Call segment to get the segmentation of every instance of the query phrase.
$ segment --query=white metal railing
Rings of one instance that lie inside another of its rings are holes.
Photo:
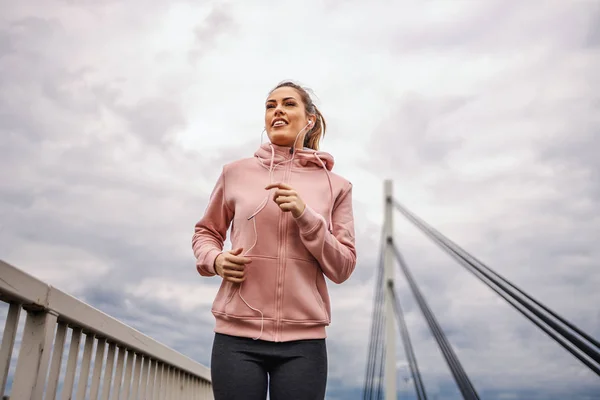
[[[27,313],[13,378],[10,400],[43,399],[78,399],[169,399],[180,400],[213,399],[209,369],[132,328],[73,297],[0,260],[0,300],[9,304],[0,350],[0,396],[6,395],[7,380],[15,345],[21,310]],[[66,368],[61,368],[67,333],[71,334]],[[81,360],[79,352],[82,338],[85,342]],[[76,381],[76,393],[73,393]]]

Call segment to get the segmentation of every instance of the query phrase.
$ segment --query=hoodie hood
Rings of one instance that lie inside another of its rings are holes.
[[[332,170],[334,165],[334,159],[332,155],[326,152],[306,148],[302,149],[295,149],[293,154],[290,153],[291,147],[287,146],[280,146],[268,142],[262,144],[256,151],[254,155],[263,166],[276,168],[278,164],[292,159],[295,166],[314,168],[325,168],[328,172]]]

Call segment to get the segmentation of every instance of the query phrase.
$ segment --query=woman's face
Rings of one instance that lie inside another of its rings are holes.
[[[301,147],[307,130],[308,118],[305,111],[305,107],[298,92],[294,88],[288,87],[280,87],[272,92],[266,101],[265,118],[265,125],[268,136],[272,144],[283,146],[292,146],[296,140],[296,147]]]

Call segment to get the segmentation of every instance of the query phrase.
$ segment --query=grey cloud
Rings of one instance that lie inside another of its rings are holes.
[[[100,112],[102,107],[114,107],[118,102],[121,94],[109,84],[103,85],[91,84],[87,82],[88,75],[94,72],[93,67],[86,67],[73,71],[69,71],[65,70],[57,71],[50,76],[42,77],[40,85],[41,92],[64,110],[77,113],[80,116],[97,116]]]
[[[590,28],[588,34],[587,34],[584,42],[586,47],[595,48],[600,47],[600,12],[595,20],[591,25],[590,23]]]
[[[15,49],[10,36],[8,32],[3,29],[0,29],[0,58],[8,56],[10,53],[14,52]]]
[[[194,198],[190,197],[173,198],[159,194],[156,189],[135,190],[135,183],[127,190],[115,190],[119,184],[112,186],[106,185],[104,190],[112,194],[103,196],[102,182],[93,180],[93,176],[87,175],[88,184],[67,183],[47,187],[25,197],[19,194],[3,191],[3,209],[8,211],[2,223],[5,231],[22,241],[32,241],[58,245],[66,243],[75,248],[79,248],[110,262],[113,267],[109,275],[116,285],[129,280],[161,274],[168,270],[170,276],[185,279],[196,275],[191,254],[191,238],[194,222],[199,216],[207,197]],[[4,242],[1,247],[4,253],[9,250],[10,242]],[[80,194],[93,188],[92,197]],[[106,197],[106,201],[95,201],[94,196]],[[39,205],[44,203],[49,205],[51,212]],[[112,215],[105,214],[107,207]],[[71,207],[62,210],[61,205]],[[24,187],[19,192],[27,192]],[[30,198],[25,203],[23,198]],[[122,181],[123,186],[128,181]]]
[[[61,26],[59,21],[52,19],[46,19],[38,17],[25,17],[27,18],[19,19],[9,24],[15,34],[13,37],[15,44],[19,46],[27,45],[27,50],[31,50],[32,40],[33,39],[43,38],[48,39],[57,33]]]
[[[189,51],[188,60],[193,63],[197,62],[200,57],[214,47],[221,36],[223,36],[226,32],[230,33],[236,29],[236,24],[228,5],[215,5],[212,9],[207,18],[195,28],[194,33],[196,42],[194,47]]]
[[[546,144],[543,149],[541,156],[558,169],[571,176],[575,185],[569,185],[572,189],[579,182],[580,190],[583,190],[582,196],[590,196],[596,205],[600,206],[600,160],[597,155],[600,148],[600,121],[597,117],[600,113],[600,95],[596,100],[587,110],[587,119],[582,127],[578,127],[576,122],[564,129],[569,132],[563,136],[560,141]]]
[[[222,6],[215,6],[211,11],[209,15],[203,23],[195,29],[195,38],[201,43],[212,40],[215,34],[231,27],[234,22],[229,10]]]
[[[120,104],[120,93],[106,85],[85,85],[86,68],[69,73],[56,62],[32,63],[35,59],[42,58],[43,46],[29,46],[33,43],[43,43],[46,37],[54,34],[57,25],[37,19],[29,19],[11,27],[11,36],[19,35],[18,46],[28,50],[0,60],[0,67],[4,72],[0,80],[2,118],[0,122],[3,184],[0,188],[2,196],[2,254],[27,242],[33,242],[58,245],[67,243],[110,262],[113,266],[110,276],[118,283],[143,275],[148,276],[170,270],[170,275],[184,279],[195,273],[190,245],[193,224],[203,210],[208,194],[202,192],[194,194],[184,189],[174,180],[166,184],[151,180],[144,170],[145,164],[141,155],[161,150],[149,149],[138,156],[131,154],[131,138],[139,134],[143,148],[158,142],[174,130],[181,129],[185,123],[178,100],[149,99],[129,107]],[[208,157],[175,148],[160,155],[167,168],[180,170],[173,175],[181,178],[209,175],[219,167]],[[102,120],[103,110],[113,111],[113,116],[126,122],[131,128],[119,134],[111,131],[107,134],[82,132],[87,120]],[[138,158],[138,167],[124,171],[125,164],[115,159],[115,154],[120,151],[127,156],[128,161]],[[157,240],[171,250],[156,245]],[[14,261],[20,265],[18,256]]]
[[[37,18],[27,18],[7,25],[7,33],[8,41],[14,48],[19,50],[0,58],[0,89],[3,93],[0,97],[0,110],[2,116],[0,127],[12,135],[26,136],[37,141],[60,137],[64,138],[71,134],[70,130],[82,129],[71,120],[61,120],[63,108],[86,115],[98,111],[98,100],[93,92],[77,86],[82,84],[86,70],[70,71],[53,57],[48,49],[67,39],[66,35],[59,22]],[[59,107],[60,111],[54,110],[52,104]]]
[[[488,2],[490,3],[481,4],[476,8],[478,12],[473,12],[467,15],[464,15],[450,22],[431,24],[430,29],[421,29],[408,32],[400,31],[396,37],[396,42],[400,48],[407,46],[413,49],[433,47],[443,50],[457,46],[476,45],[479,43],[489,43],[493,36],[494,31],[489,27],[501,25],[502,21],[507,19],[514,15],[516,11],[514,7],[508,7],[504,4],[499,2]]]
[[[446,20],[438,20],[419,7],[409,11],[422,18],[421,24],[399,24],[393,42],[389,45],[397,51],[422,51],[426,49],[433,49],[445,52],[455,50],[484,53],[503,51],[512,51],[516,48],[526,48],[529,44],[549,42],[558,47],[569,48],[581,42],[581,26],[587,22],[590,11],[594,11],[596,7],[591,1],[574,4],[567,10],[561,7],[561,2],[550,3],[542,9],[536,5],[525,3],[490,1],[481,4],[458,7],[454,18]]]
[[[145,142],[147,141],[152,144],[167,144],[171,142],[174,136],[179,130],[184,128],[186,123],[180,104],[173,100],[156,98],[154,99],[148,99],[141,103],[136,104],[132,106],[123,106],[119,107],[121,113],[129,123],[131,127],[131,131],[136,134]]]
[[[116,4],[121,3],[117,0],[55,0],[58,2],[63,2],[72,6],[82,6],[89,7],[98,6],[98,7]],[[155,3],[155,1],[152,2]]]
[[[92,10],[96,11],[100,9],[109,7],[114,10],[120,8],[126,11],[133,9],[140,10],[140,6],[151,6],[153,12],[138,12],[135,16],[139,19],[149,17],[153,17],[168,8],[173,2],[169,0],[151,0],[150,2],[142,0],[132,0],[128,2],[126,6],[118,0],[54,0],[55,3],[64,3],[73,8],[79,8],[85,10]],[[178,0],[177,3],[193,3],[193,0]]]
[[[205,307],[199,307],[190,311],[184,311],[160,301],[137,297],[125,294],[122,290],[115,288],[113,284],[101,284],[86,287],[82,292],[80,298],[102,311],[160,342],[205,365],[209,365],[213,334],[212,329],[212,321],[206,316],[210,316],[210,310]],[[172,329],[176,325],[178,329]]]
[[[447,156],[455,149],[460,147],[463,139],[448,137],[445,132],[437,130],[433,124],[447,115],[457,111],[470,101],[470,97],[449,96],[438,98],[431,98],[413,93],[409,93],[398,99],[386,119],[381,122],[375,131],[380,138],[375,138],[371,143],[372,148],[369,153],[381,154],[375,159],[370,159],[365,167],[373,171],[394,171],[394,178],[412,175],[415,168],[432,167],[442,167]]]

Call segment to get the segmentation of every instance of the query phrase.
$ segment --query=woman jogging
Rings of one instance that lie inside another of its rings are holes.
[[[215,400],[265,400],[268,388],[271,400],[324,400],[327,376],[326,326],[331,322],[331,307],[325,277],[338,284],[348,279],[354,270],[356,259],[351,183],[331,171],[334,164],[332,155],[318,151],[320,138],[325,134],[326,123],[305,89],[291,82],[283,82],[270,92],[265,104],[265,127],[270,143],[262,144],[251,158],[241,159],[224,166],[211,195],[205,214],[195,226],[192,242],[198,273],[203,276],[220,276],[222,281],[212,307],[216,322],[211,361],[212,382]],[[231,225],[232,251],[223,251],[224,240]]]

